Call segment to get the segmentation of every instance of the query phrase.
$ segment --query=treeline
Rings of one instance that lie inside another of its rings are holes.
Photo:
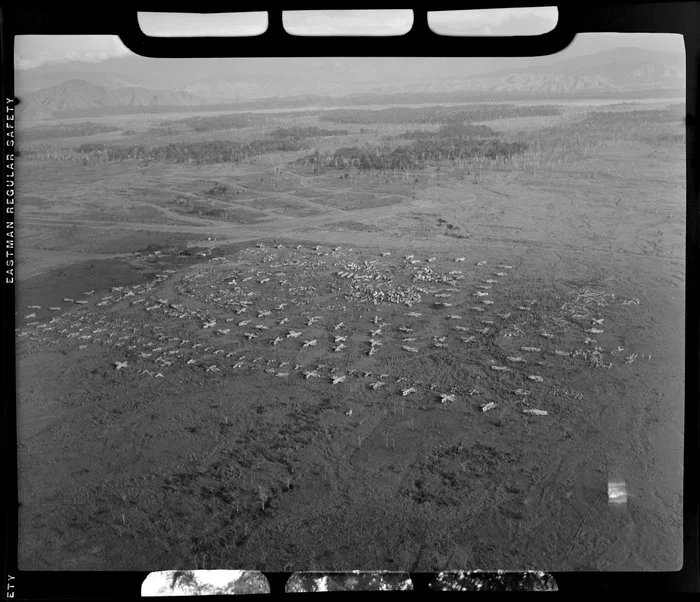
[[[38,140],[56,139],[65,138],[86,136],[122,130],[121,128],[98,123],[88,122],[66,124],[62,123],[53,126],[35,127],[25,130],[19,132],[24,142],[30,142]]]
[[[316,171],[325,168],[371,170],[413,170],[425,167],[426,163],[483,157],[491,159],[502,158],[509,158],[526,150],[527,146],[524,142],[505,142],[494,139],[483,140],[465,139],[435,139],[418,140],[409,145],[392,149],[376,147],[347,147],[341,148],[332,153],[314,153],[301,158],[296,162],[301,165],[312,166]]]
[[[449,138],[469,138],[477,136],[483,137],[490,136],[496,136],[497,132],[485,125],[464,124],[454,124],[456,125],[443,126],[436,131],[418,130],[407,131],[398,136],[400,138],[416,140],[440,139]]]
[[[339,129],[335,130],[330,130],[322,129],[314,126],[312,127],[302,127],[278,128],[268,133],[268,136],[273,138],[286,139],[303,140],[309,138],[347,135],[351,132]]]
[[[596,111],[588,113],[581,123],[602,126],[615,126],[623,124],[633,125],[659,123],[682,123],[686,115],[685,107],[681,105],[665,108],[667,109],[653,110],[647,109],[641,110],[619,111]]]
[[[196,116],[185,118],[178,120],[165,120],[160,122],[159,126],[165,127],[172,126],[183,126],[188,128],[195,132],[205,132],[221,130],[240,129],[258,124],[263,120],[262,116],[246,113],[242,114],[225,114],[209,116]]]
[[[159,146],[87,144],[83,144],[76,149],[86,160],[103,161],[107,162],[133,160],[165,162],[207,164],[216,163],[239,162],[271,152],[302,150],[309,147],[304,143],[296,140],[284,138],[280,139],[260,139],[245,143],[229,141],[177,142]]]
[[[338,109],[322,112],[319,116],[319,120],[329,122],[343,124],[404,124],[408,123],[423,124],[451,124],[501,119],[511,117],[550,116],[556,116],[562,114],[558,107],[550,105],[527,106],[509,105],[482,104],[465,107],[449,107],[441,106],[419,107],[394,107],[380,110],[358,109]]]

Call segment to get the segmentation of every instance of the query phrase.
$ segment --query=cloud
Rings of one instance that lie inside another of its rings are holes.
[[[146,35],[157,37],[178,37],[201,36],[215,37],[222,36],[253,36],[262,34],[266,31],[268,24],[268,16],[266,11],[261,12],[239,13],[210,13],[212,14],[139,12],[138,17],[139,26]]]
[[[467,35],[480,36],[491,35],[498,36],[521,35],[537,35],[553,29],[557,20],[558,12],[555,7],[535,7],[529,8],[490,9],[428,12],[428,20],[430,28],[437,33],[448,35]]]
[[[413,12],[409,10],[316,10],[312,11],[283,11],[283,25],[289,34],[315,36],[322,35],[402,35],[409,31],[413,23]]]
[[[90,62],[95,63],[111,58],[133,54],[120,40],[117,36],[107,35],[62,35],[58,36],[38,35],[22,35],[15,38],[14,60],[16,69],[30,69],[49,63],[62,63],[72,61]]]

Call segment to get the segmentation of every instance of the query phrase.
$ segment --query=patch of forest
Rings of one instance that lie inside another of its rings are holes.
[[[322,112],[319,116],[320,121],[342,124],[405,124],[409,123],[422,124],[458,124],[515,117],[550,116],[558,116],[562,114],[558,107],[551,105],[526,106],[482,104],[456,107],[440,106],[418,107],[395,107],[377,110],[365,109],[337,109]]]
[[[31,142],[37,140],[56,139],[87,136],[111,132],[119,131],[123,128],[98,123],[88,122],[83,122],[79,123],[60,123],[56,125],[30,128],[22,131],[21,136],[24,142]]]
[[[400,138],[416,140],[445,139],[449,138],[453,139],[477,137],[493,137],[497,136],[497,132],[485,125],[465,124],[454,124],[456,125],[442,126],[436,131],[416,130],[408,131],[403,133],[398,136]]]
[[[312,127],[302,127],[278,128],[268,133],[268,136],[273,138],[284,139],[303,140],[308,138],[347,135],[351,132],[339,129],[335,130],[330,130],[322,129],[314,126]]]
[[[424,168],[430,162],[451,161],[476,157],[484,157],[489,159],[508,158],[524,152],[527,148],[527,144],[523,142],[506,142],[496,139],[445,138],[436,137],[415,140],[412,144],[392,149],[387,147],[357,146],[340,148],[333,152],[322,153],[318,151],[297,160],[297,164],[313,168],[317,171],[327,168],[337,169],[384,170],[412,170]]]
[[[247,113],[237,113],[235,114],[224,114],[208,116],[197,116],[189,117],[177,120],[165,120],[160,122],[159,126],[163,127],[174,126],[184,126],[197,133],[213,131],[236,129],[240,129],[260,124],[265,118],[264,116]]]
[[[306,141],[289,138],[274,138],[272,139],[259,139],[248,142],[240,142],[220,140],[197,142],[177,142],[156,146],[132,145],[83,144],[76,149],[77,153],[81,154],[86,161],[104,161],[109,162],[131,160],[204,164],[232,162],[236,163],[272,152],[301,150],[310,147]]]
[[[625,111],[594,111],[586,114],[581,123],[599,126],[614,126],[625,125],[632,126],[644,124],[665,123],[683,123],[686,115],[685,107],[681,105],[676,105],[663,109],[649,109]]]

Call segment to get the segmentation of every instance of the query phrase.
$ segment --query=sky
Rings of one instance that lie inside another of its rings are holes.
[[[651,34],[590,33],[579,35],[567,48],[551,56],[532,59],[449,57],[420,59],[420,48],[415,58],[259,59],[149,59],[132,53],[116,35],[22,35],[15,38],[16,88],[30,90],[55,85],[67,79],[83,79],[83,73],[97,74],[95,82],[102,85],[140,86],[152,89],[184,89],[195,82],[224,73],[225,77],[239,76],[242,82],[268,86],[269,80],[280,84],[287,80],[304,88],[310,80],[317,89],[329,77],[328,67],[335,67],[336,87],[353,84],[383,87],[387,80],[428,79],[459,77],[512,68],[517,62],[520,67],[559,61],[617,48],[632,46],[656,51],[683,52],[682,36],[675,34]],[[429,28],[442,35],[538,35],[555,28],[557,15],[555,7],[428,12]],[[409,30],[413,21],[413,10],[336,11],[285,11],[282,22],[292,35],[351,35],[360,33],[378,35],[399,35]],[[251,13],[188,14],[166,13],[139,13],[141,27],[147,35],[171,36],[196,35],[258,35],[267,28],[267,12]]]
[[[295,35],[400,35],[409,31],[413,21],[412,10],[375,10],[371,11],[349,10],[340,11],[322,10],[318,11],[284,11],[283,23],[288,32]],[[522,35],[524,24],[526,28],[534,25],[528,33],[537,35],[555,27],[557,10],[553,7],[434,12],[429,14],[429,25],[433,31],[446,35]],[[62,63],[72,61],[97,62],[114,57],[127,56],[131,53],[116,36],[38,36],[26,35],[17,37],[15,47],[15,67],[19,69],[31,69],[47,63]],[[186,35],[235,36],[260,35],[267,27],[267,12],[247,13],[190,14],[174,13],[139,13],[139,23],[145,34],[155,36],[182,36]]]

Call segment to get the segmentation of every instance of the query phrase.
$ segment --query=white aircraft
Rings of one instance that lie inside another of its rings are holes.
[[[346,377],[344,374],[343,376],[339,376],[333,377],[332,382],[333,385],[344,382],[346,378]]]
[[[535,375],[530,375],[529,374],[528,379],[538,382],[543,382],[543,378],[541,376]]]
[[[436,257],[431,257],[427,259],[426,262],[434,262],[436,259]]]
[[[508,319],[511,315],[511,312],[507,312],[505,313],[501,313],[497,314],[500,318],[504,319]]]
[[[481,302],[487,305],[490,305],[494,304],[494,301],[486,299]]]
[[[523,358],[519,356],[511,356],[507,357],[507,360],[514,362],[525,362],[527,361]]]
[[[247,309],[248,308],[244,307],[235,311],[236,314],[239,315],[247,311]]]
[[[587,332],[595,334],[600,334],[604,332],[602,329],[591,328],[591,329],[584,331]]]
[[[416,312],[409,312],[405,315],[412,317],[419,317],[423,314]]]
[[[605,318],[602,318],[598,319],[592,319],[592,323],[596,325],[600,325],[603,323],[604,319]]]
[[[484,281],[484,282],[488,284],[493,284],[499,282],[496,280],[492,279],[488,279]]]
[[[402,342],[415,342],[416,340],[416,338],[414,337],[407,337],[402,339]]]
[[[258,325],[254,325],[254,329],[255,328],[259,330],[268,330],[269,328],[268,326],[260,324],[256,324]]]
[[[238,323],[238,326],[245,326],[249,324],[250,324],[251,320],[245,320]]]
[[[343,342],[346,341],[347,337],[345,336],[335,336],[334,338],[334,342],[337,343]]]
[[[441,393],[443,394],[439,394],[439,395],[441,399],[441,403],[452,402],[456,401],[455,400],[455,394],[447,394]]]
[[[462,342],[468,343],[476,341],[474,336],[470,336],[468,337],[462,337]]]
[[[247,332],[243,334],[249,339],[247,340],[251,340],[258,337],[257,336],[257,335],[253,333],[249,333]]]
[[[116,370],[119,370],[127,367],[128,363],[127,361],[122,362],[118,361],[114,362],[114,363]]]
[[[374,390],[375,390],[385,385],[385,383],[380,381],[378,381],[373,383],[372,383],[368,386],[371,388]]]
[[[382,329],[380,326],[380,328],[373,330],[369,330],[373,337],[382,333]]]
[[[400,330],[400,331],[408,333],[413,332],[413,328],[402,326],[397,329]]]
[[[36,313],[30,313],[32,314],[25,315],[25,319],[36,318]]]
[[[303,333],[299,331],[295,331],[291,330],[286,336],[288,338],[294,338],[298,337]]]
[[[289,319],[285,317],[277,324],[282,325],[283,325],[287,323],[289,320]]]
[[[285,303],[281,303],[281,304],[275,307],[275,309],[280,310],[284,309],[289,304]]]
[[[30,309],[41,309],[41,306],[37,305],[28,305],[27,308]]]
[[[341,343],[342,344],[340,344],[334,348],[334,352],[339,352],[346,347],[345,346],[345,345]]]
[[[373,356],[376,351],[376,348],[372,346],[368,352],[368,356]]]
[[[263,310],[258,312],[258,316],[259,318],[264,317],[271,315],[271,311],[267,310]]]
[[[521,347],[522,352],[523,351],[532,352],[538,352],[542,350],[540,348],[532,347]]]
[[[384,252],[380,255],[383,257],[390,256],[391,254],[391,252]]]
[[[488,296],[488,292],[476,291],[473,296],[482,297]]]
[[[307,379],[307,380],[312,377],[320,377],[320,376],[316,370],[312,370],[314,371],[308,371],[304,372],[305,379]]]
[[[334,329],[334,330],[338,330],[344,326],[344,322],[341,322],[335,326]]]
[[[272,345],[277,345],[280,341],[284,340],[280,337],[276,337],[272,342]]]
[[[455,258],[454,262],[464,262],[466,258],[464,257],[458,257],[460,258]]]
[[[403,389],[402,391],[402,395],[405,396],[406,396],[417,391],[416,390],[414,387],[410,387],[406,389]]]
[[[509,368],[504,366],[491,365],[492,370],[501,371],[509,371],[507,372],[513,371]]]
[[[406,346],[402,346],[402,349],[414,353],[418,353],[419,351],[419,349],[414,347]]]
[[[475,264],[478,266],[480,266],[484,265],[488,262],[485,260],[483,260],[478,262]]]
[[[414,259],[414,255],[408,255],[403,259],[407,260]]]
[[[458,326],[454,326],[453,329],[459,331],[468,331],[468,327]]]
[[[305,348],[311,346],[316,346],[317,342],[317,340],[315,339],[311,339],[313,340],[304,341],[303,348]]]
[[[498,272],[496,273],[495,274],[495,275],[500,277],[505,276],[508,274],[504,272]]]

